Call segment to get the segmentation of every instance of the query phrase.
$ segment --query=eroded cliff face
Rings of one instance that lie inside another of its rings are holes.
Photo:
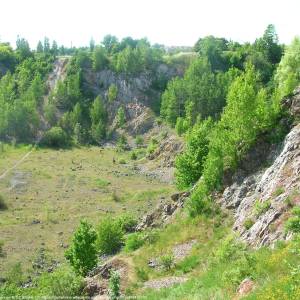
[[[290,234],[285,231],[284,224],[291,214],[290,211],[293,206],[300,205],[300,124],[295,124],[290,131],[282,143],[275,148],[269,147],[265,148],[269,153],[264,157],[255,157],[260,163],[260,167],[253,173],[246,175],[241,172],[239,177],[237,173],[232,184],[226,188],[220,200],[221,205],[226,208],[234,210],[235,223],[233,229],[238,232],[243,240],[252,245],[258,247],[264,245],[269,245],[279,239],[286,239],[290,238]],[[293,97],[285,100],[285,104],[295,119],[299,118],[300,106],[300,90],[297,90]],[[267,164],[271,164],[267,167],[262,167]]]
[[[106,104],[110,124],[114,124],[117,111],[120,106],[124,107],[129,133],[134,135],[139,134],[143,134],[153,127],[155,119],[154,111],[159,110],[161,93],[164,89],[167,82],[174,77],[184,75],[184,69],[179,69],[174,66],[170,66],[165,64],[161,64],[152,71],[146,71],[136,75],[132,75],[118,74],[111,70],[104,70],[96,72],[91,69],[85,69],[83,74],[84,84],[84,88],[95,96],[101,95]],[[109,101],[108,96],[108,90],[111,85],[115,85],[118,91],[116,99],[113,101]]]

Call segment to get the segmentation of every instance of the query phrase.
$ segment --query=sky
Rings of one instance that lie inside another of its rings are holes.
[[[150,42],[164,44],[168,46],[193,46],[198,38],[210,35],[222,37],[240,42],[253,41],[258,37],[262,35],[266,27],[270,23],[274,24],[279,36],[280,42],[289,44],[295,35],[300,35],[300,0],[149,0],[0,0],[0,41],[9,42],[14,46],[18,35],[27,39],[32,47],[36,46],[38,40],[46,36],[51,40],[55,39],[59,44],[81,46],[88,45],[92,37],[98,44],[106,34],[116,35],[119,39],[128,36],[139,38],[147,37]]]

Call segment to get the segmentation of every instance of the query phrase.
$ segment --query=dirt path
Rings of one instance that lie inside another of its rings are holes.
[[[34,148],[28,152],[19,160],[11,167],[5,171],[1,176],[0,174],[0,180],[5,178],[7,174],[13,170],[21,164],[34,150]]]

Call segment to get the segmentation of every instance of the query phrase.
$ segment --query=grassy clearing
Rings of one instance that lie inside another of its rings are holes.
[[[118,153],[111,149],[101,149],[96,147],[57,151],[48,149],[37,149],[19,166],[0,181],[0,193],[4,198],[9,210],[0,211],[0,236],[4,243],[4,249],[7,255],[0,260],[0,274],[6,273],[15,263],[21,261],[25,273],[31,269],[31,263],[41,247],[54,258],[62,261],[65,248],[70,242],[70,238],[81,218],[85,218],[94,224],[98,223],[102,217],[108,215],[112,217],[129,212],[133,215],[139,217],[156,205],[160,197],[167,197],[175,191],[174,187],[137,173],[130,164],[122,165],[113,162],[113,157],[117,161],[122,158],[130,162],[129,153]],[[5,150],[0,155],[0,174],[10,167],[30,149],[26,147],[13,147],[5,146]]]

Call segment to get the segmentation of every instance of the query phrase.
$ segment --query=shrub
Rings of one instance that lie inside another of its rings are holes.
[[[180,270],[184,273],[187,273],[193,270],[199,263],[199,256],[197,255],[192,255],[187,257],[176,265],[176,268]]]
[[[124,242],[124,232],[119,222],[115,221],[110,218],[104,218],[100,223],[97,229],[98,237],[97,241],[97,245],[99,250],[102,254],[113,254],[120,250]]]
[[[137,137],[136,135],[135,142],[135,143],[138,148],[143,146],[144,142],[144,140],[142,136],[138,135]]]
[[[142,281],[147,281],[149,278],[149,276],[146,270],[143,268],[136,267],[135,270],[137,277]]]
[[[128,146],[126,137],[123,135],[122,135],[118,138],[117,143],[117,151],[123,151],[127,150]]]
[[[300,207],[297,206],[292,209],[292,214],[293,216],[288,219],[285,225],[286,231],[290,231],[295,233],[299,233],[300,231]]]
[[[118,92],[118,89],[116,85],[115,84],[111,84],[108,90],[108,98],[110,102],[112,102],[116,100]]]
[[[0,212],[2,210],[6,210],[7,209],[7,205],[3,196],[1,194],[0,196]]]
[[[135,151],[134,151],[132,152],[131,153],[131,159],[133,160],[137,160],[137,155]]]
[[[160,262],[165,270],[168,271],[171,269],[174,264],[174,256],[171,254],[167,254],[160,257]]]
[[[153,154],[157,148],[158,146],[158,141],[154,138],[152,138],[150,143],[149,144],[147,148],[147,153],[149,154]]]
[[[241,253],[243,253],[245,249],[245,246],[237,241],[235,237],[231,235],[230,235],[224,239],[219,247],[216,252],[215,255],[218,261],[221,262],[233,261],[240,257]]]
[[[82,278],[74,273],[66,267],[62,267],[51,273],[44,273],[38,280],[38,288],[40,293],[48,297],[75,297],[80,295],[83,287],[83,283]]]
[[[250,218],[249,218],[245,220],[244,225],[245,229],[248,230],[254,225],[254,221]]]
[[[97,262],[97,256],[96,245],[95,245],[97,237],[96,232],[88,222],[82,219],[78,228],[73,237],[72,244],[68,250],[66,251],[65,256],[72,266],[78,275],[79,274],[85,276],[90,270],[96,266]]]
[[[120,158],[122,159],[119,159],[119,164],[126,164],[126,160],[124,158]]]
[[[45,133],[44,136],[41,141],[42,145],[58,148],[67,146],[69,144],[68,137],[64,130],[60,127],[53,127]]]
[[[263,202],[259,200],[256,200],[254,206],[254,212],[257,217],[258,217],[267,211],[268,211],[271,206],[271,204],[270,200],[263,201]]]
[[[133,215],[127,214],[123,214],[125,215],[121,215],[117,220],[119,223],[121,227],[124,232],[132,232],[134,231],[137,224],[137,219],[132,216]]]
[[[113,271],[112,270],[111,275],[109,282],[109,299],[111,300],[115,300],[119,299],[120,295],[120,275],[117,271]]]
[[[129,252],[134,251],[138,249],[142,246],[143,246],[144,242],[145,242],[144,237],[140,234],[142,233],[133,233],[128,236],[125,245],[125,251]]]
[[[117,126],[121,128],[123,127],[126,121],[125,111],[123,107],[119,107],[119,110],[118,108],[116,119],[117,117]]]

